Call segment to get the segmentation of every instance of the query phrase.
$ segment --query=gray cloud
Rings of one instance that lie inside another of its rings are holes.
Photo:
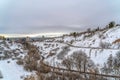
[[[86,29],[84,28],[92,27],[103,26],[103,27],[109,22],[115,20],[113,21],[119,22],[120,18],[120,1],[118,0],[88,0],[90,1],[86,0],[22,0],[18,1],[14,0],[0,0],[0,33],[12,33],[10,34],[17,33],[32,33],[51,32],[63,32],[80,31]]]

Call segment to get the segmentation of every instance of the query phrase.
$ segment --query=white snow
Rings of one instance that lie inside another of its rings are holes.
[[[41,55],[45,57],[45,59],[44,61],[49,63],[51,65],[56,66],[56,65],[61,63],[62,60],[58,59],[57,56],[62,50],[63,47],[65,46],[69,46],[70,50],[63,58],[64,58],[73,54],[74,51],[80,51],[80,50],[86,53],[89,58],[97,65],[98,64],[100,69],[103,65],[107,60],[107,59],[111,53],[114,57],[116,54],[120,49],[118,48],[118,44],[113,44],[111,43],[117,39],[120,39],[120,26],[116,26],[118,27],[115,27],[105,31],[97,31],[93,36],[84,38],[85,35],[88,35],[86,34],[82,34],[81,36],[77,36],[76,39],[72,36],[67,36],[56,38],[55,39],[53,42],[49,42],[49,40],[48,40],[41,42],[37,42],[31,43],[39,47],[39,51],[41,52]],[[15,60],[8,59],[6,60],[0,60],[0,70],[2,73],[4,78],[0,80],[23,80],[22,76],[24,76],[32,74],[34,72],[28,72],[23,69],[23,66],[21,66],[17,65]],[[6,44],[10,47],[9,48],[2,44],[0,44],[0,46],[4,48],[4,50],[12,50],[19,49],[20,51],[25,53],[26,54],[19,54],[22,55],[24,58],[24,55],[26,55],[27,52],[25,52],[20,44],[14,43],[12,44],[8,43]],[[106,42],[110,44],[110,48],[112,49],[92,49],[93,47],[100,48],[100,45],[99,45],[101,41],[104,42]],[[48,56],[50,52],[51,52],[55,53],[56,54],[49,57]],[[68,43],[74,46],[78,46],[83,48],[74,47],[70,46],[67,44],[65,43]],[[7,63],[7,61],[10,61],[10,63]],[[4,54],[0,54],[1,56]],[[102,37],[99,36],[102,35]],[[0,42],[2,42],[1,39]],[[73,42],[73,43],[70,42],[74,41]],[[61,41],[63,42],[60,42]],[[57,51],[54,51],[55,50]]]
[[[20,77],[25,77],[26,75],[30,75],[31,73],[24,70],[23,67],[24,66],[20,66],[15,63],[17,62],[10,59],[8,60],[4,60],[0,61],[0,70],[3,76],[3,78],[1,79],[0,80],[23,80],[24,79]],[[7,61],[10,61],[10,63],[7,63]]]
[[[116,26],[118,27],[115,27],[105,31],[106,32],[102,31],[97,31],[93,36],[89,37],[88,37],[84,39],[84,34],[75,38],[71,36],[66,36],[63,38],[56,38],[55,41],[63,41],[63,43],[55,42],[49,42],[51,43],[45,42],[38,42],[33,44],[36,45],[40,47],[43,47],[43,50],[40,49],[40,51],[42,51],[44,55],[42,56],[47,56],[47,53],[48,53],[57,46],[51,47],[50,45],[49,47],[45,49],[45,45],[42,45],[46,43],[47,44],[56,44],[60,45],[58,46],[62,51],[61,47],[62,49],[62,46],[67,46],[66,42],[67,43],[70,43],[73,39],[73,41],[72,45],[76,46],[85,47],[89,47],[87,48],[82,48],[70,47],[70,50],[67,55],[63,56],[66,57],[72,54],[73,54],[74,51],[78,51],[81,50],[85,52],[91,60],[93,60],[95,64],[99,64],[100,66],[104,66],[103,65],[107,60],[107,59],[111,53],[114,57],[116,54],[116,53],[120,50],[116,48],[117,45],[112,44],[113,40],[114,42],[115,40],[120,38],[120,35],[117,34],[120,34],[120,26]],[[110,48],[112,49],[92,49],[92,47],[100,48],[99,44],[100,44],[101,41],[104,42],[110,43],[111,44]],[[51,63],[54,59],[54,62],[56,62],[60,63],[62,61],[57,59],[57,54],[60,52],[57,52],[56,55],[49,58],[47,58],[44,60],[48,62],[52,65]],[[98,37],[101,35],[102,35],[102,37]],[[91,53],[90,51],[91,49]],[[44,54],[45,52],[46,54]]]

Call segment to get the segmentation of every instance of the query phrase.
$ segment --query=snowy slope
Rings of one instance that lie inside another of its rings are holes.
[[[31,43],[37,46],[40,52],[41,56],[42,56],[46,59],[43,60],[48,63],[48,64],[53,66],[57,66],[57,64],[61,65],[62,60],[68,57],[73,54],[73,52],[77,51],[81,51],[85,52],[90,59],[100,68],[102,68],[104,64],[107,60],[110,55],[112,54],[113,58],[120,49],[120,47],[118,47],[119,43],[117,44],[113,44],[113,41],[120,39],[120,26],[116,26],[116,27],[106,30],[102,31],[98,31],[94,33],[95,34],[89,37],[85,37],[86,35],[90,35],[88,33],[77,36],[76,38],[72,36],[67,36],[56,38],[52,42],[48,40],[39,42],[40,41]],[[0,56],[5,56],[4,51],[10,52],[10,53],[12,56],[4,60],[0,60],[0,70],[2,73],[4,78],[0,80],[23,80],[23,76],[24,78],[26,75],[30,75],[35,73],[33,72],[28,72],[23,69],[23,66],[16,64],[16,60],[11,60],[14,58],[23,58],[26,54],[27,53],[23,50],[23,46],[21,44],[15,43],[3,42],[1,39],[0,42]],[[110,44],[108,50],[107,48],[103,48],[103,50],[100,45],[101,42],[105,43],[109,43]],[[19,53],[19,56],[14,56],[13,52],[14,53]],[[9,61],[10,63],[7,62]],[[62,68],[62,65],[61,66]]]
[[[116,27],[106,30],[102,31],[99,31],[95,32],[95,34],[93,36],[84,38],[84,36],[87,34],[83,34],[81,35],[76,37],[76,39],[72,36],[64,36],[64,38],[60,37],[62,38],[56,38],[55,41],[49,43],[47,42],[38,42],[33,44],[36,45],[40,47],[43,47],[43,50],[40,49],[40,51],[45,55],[42,55],[46,57],[52,49],[57,48],[55,47],[57,46],[51,47],[49,45],[49,47],[45,49],[44,47],[46,46],[42,45],[46,43],[49,44],[58,44],[59,46],[56,47],[58,48],[61,50],[62,50],[62,46],[69,46],[70,48],[70,52],[69,50],[68,54],[65,55],[64,58],[71,55],[72,54],[74,54],[72,53],[76,51],[80,51],[80,50],[86,53],[88,56],[89,57],[93,60],[95,64],[101,66],[99,67],[103,66],[103,65],[107,60],[107,59],[110,55],[111,53],[114,57],[119,50],[119,48],[116,48],[117,44],[112,44],[113,40],[114,42],[115,40],[120,38],[120,26],[116,26]],[[45,61],[50,62],[48,63],[52,65],[51,61],[52,62],[59,63],[63,60],[58,59],[57,56],[60,52],[59,50],[56,54],[57,55],[52,56],[49,58],[45,58]],[[110,44],[109,48],[112,48],[110,49],[91,49],[95,47],[96,48],[101,48],[100,46],[100,42],[105,42]],[[67,43],[68,43],[75,46],[84,47],[82,48],[72,47],[66,44]],[[63,41],[63,43],[60,43],[56,41]],[[73,41],[73,43],[72,44],[69,42]],[[83,48],[86,47],[88,48]],[[44,54],[45,53],[47,54]]]
[[[28,72],[23,69],[23,66],[21,66],[16,63],[17,59],[17,58],[21,58],[25,56],[23,55],[27,54],[23,51],[22,46],[21,44],[15,43],[10,43],[7,41],[3,42],[4,41],[1,41],[2,43],[0,45],[1,48],[0,53],[1,51],[0,58],[1,56],[0,60],[1,58],[0,63],[0,70],[3,76],[3,78],[1,79],[0,80],[24,80],[22,79],[27,75],[33,74],[29,72]],[[17,54],[18,54],[18,56],[14,56]]]
[[[16,64],[16,61],[10,60],[11,59],[7,60],[0,61],[0,69],[2,73],[3,77],[4,78],[0,79],[1,80],[23,80],[23,79],[26,75],[30,75],[31,73],[24,70],[23,67]],[[10,63],[7,62],[10,61]]]

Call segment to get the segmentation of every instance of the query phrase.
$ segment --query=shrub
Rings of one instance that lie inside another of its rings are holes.
[[[48,67],[40,64],[40,67],[37,68],[37,72],[38,71],[42,73],[48,73],[52,70]]]
[[[24,69],[29,71],[33,71],[33,70],[37,71],[38,62],[40,59],[40,53],[37,47],[28,43],[27,46],[28,51],[29,50],[27,55],[25,56],[23,60],[24,62]]]
[[[114,57],[114,62],[113,62],[115,70],[116,69],[120,69],[120,52],[119,50],[116,54],[115,59]]]
[[[0,79],[4,77],[3,76],[0,70]]]
[[[34,76],[29,76],[25,78],[23,79],[25,80],[36,80]]]
[[[82,70],[86,71],[85,70],[87,71],[87,69],[92,68],[94,69],[94,65],[95,66],[92,60],[87,56],[85,52],[81,51],[77,51],[73,52],[72,56],[71,54],[72,62],[74,62],[74,66],[79,70],[81,71]]]
[[[47,55],[47,59],[49,57],[51,57],[55,55],[55,53],[50,52],[48,56]]]
[[[113,21],[112,20],[109,24],[109,28],[111,28],[115,26],[115,22]]]
[[[37,70],[37,61],[28,56],[26,58],[25,56],[25,61],[24,66],[25,70],[30,71]]]
[[[110,46],[110,43],[104,42],[100,42],[99,45],[101,48],[110,48],[111,44]]]
[[[72,60],[73,62],[72,58],[68,57],[69,58],[65,58],[62,62],[62,63],[67,69],[71,70],[73,66],[73,64]]]
[[[7,61],[7,63],[10,63],[10,61]]]
[[[70,51],[69,46],[65,46],[61,48],[63,49],[62,50],[57,56],[58,59],[63,59],[65,55],[67,55],[69,51]]]
[[[18,60],[16,63],[19,65],[23,65],[24,64],[23,60]]]

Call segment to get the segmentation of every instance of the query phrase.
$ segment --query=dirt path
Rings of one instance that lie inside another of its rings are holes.
[[[61,68],[56,67],[48,65],[43,62],[42,64],[47,67],[48,67],[52,68],[50,69],[54,71],[51,72],[57,71],[68,72],[74,73],[85,74],[98,76],[107,77],[116,78],[120,79],[120,76],[114,75],[101,74],[88,72],[80,71],[72,70]]]
[[[86,47],[76,46],[66,43],[64,43],[71,47],[78,48],[91,49],[100,49],[104,50],[102,49],[109,50],[120,50],[120,49],[110,48],[106,48],[94,47]]]

